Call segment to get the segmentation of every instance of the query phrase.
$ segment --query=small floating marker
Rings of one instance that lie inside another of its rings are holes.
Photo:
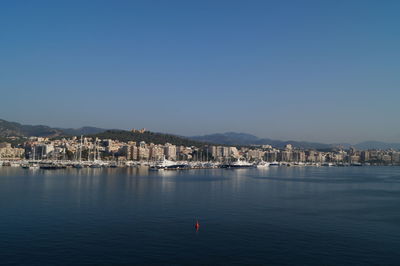
[[[195,228],[197,230],[199,230],[200,225],[198,221],[196,221]]]

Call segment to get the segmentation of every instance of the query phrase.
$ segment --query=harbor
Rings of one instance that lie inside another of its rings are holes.
[[[172,170],[171,171],[199,169],[214,169],[218,168],[225,169],[253,168],[262,169],[266,169],[270,167],[330,167],[371,166],[367,163],[363,164],[357,163],[358,164],[340,163],[336,164],[332,163],[315,163],[281,162],[273,162],[269,163],[264,161],[251,162],[247,161],[239,160],[227,163],[214,162],[192,161],[173,161],[164,159],[159,161],[104,161],[100,160],[92,161],[51,160],[8,160],[0,161],[0,167],[20,167],[24,169],[37,170],[35,169],[50,170],[55,170],[69,168],[74,168],[78,169],[87,168],[109,168],[146,167],[150,171]]]

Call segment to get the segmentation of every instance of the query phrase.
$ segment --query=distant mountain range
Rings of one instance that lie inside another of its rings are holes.
[[[364,142],[359,143],[355,145],[354,146],[354,147],[361,150],[376,149],[383,149],[381,150],[389,149],[393,149],[400,150],[400,143],[390,143],[375,141],[366,141]]]
[[[223,133],[189,137],[192,139],[200,141],[218,144],[229,145],[240,145],[244,146],[253,145],[272,145],[273,147],[282,148],[287,144],[291,144],[296,147],[300,148],[309,149],[329,149],[333,148],[333,145],[313,142],[297,141],[290,141],[274,140],[266,138],[260,138],[256,136],[250,134],[244,133],[229,132]]]
[[[0,119],[0,137],[8,137],[12,136],[21,137],[29,137],[33,136],[44,137],[55,137],[65,135],[69,136],[78,135],[82,135],[95,134],[103,132],[108,129],[104,129],[93,127],[84,127],[76,129],[70,128],[53,128],[48,126],[42,125],[23,125],[15,122],[11,122],[4,120]]]
[[[190,137],[191,139],[199,141],[225,145],[272,145],[273,147],[282,148],[287,144],[291,144],[296,147],[306,149],[316,149],[321,150],[330,149],[338,147],[348,148],[352,146],[358,149],[364,150],[369,149],[400,149],[400,143],[390,143],[374,141],[367,141],[352,145],[348,143],[332,144],[327,144],[315,142],[297,141],[288,141],[276,140],[265,138],[260,138],[256,136],[250,134],[244,133],[228,132],[226,133],[213,134],[207,135]]]
[[[201,145],[205,143],[210,143],[224,145],[238,146],[261,145],[272,145],[273,147],[282,148],[287,144],[291,144],[296,147],[306,149],[311,149],[326,150],[341,146],[345,148],[352,146],[358,149],[400,149],[400,143],[390,143],[375,141],[367,141],[352,145],[347,143],[337,144],[327,144],[315,142],[297,141],[289,141],[275,140],[267,138],[260,138],[251,134],[231,132],[199,136],[185,137],[169,134],[146,132],[146,134],[138,133],[134,133],[124,130],[106,129],[88,126],[75,129],[73,128],[54,128],[43,125],[25,125],[0,119],[0,141],[12,136],[21,137],[28,137],[32,136],[47,137],[69,136],[90,135],[102,138],[120,139],[121,141],[132,140],[139,141],[143,140],[147,142],[160,143],[164,141],[172,144],[181,145]]]
[[[54,128],[42,125],[25,125],[0,119],[0,142],[5,141],[15,143],[21,143],[24,139],[14,140],[7,139],[10,137],[19,137],[19,138],[35,136],[42,137],[78,136],[83,135],[93,137],[97,137],[101,139],[110,139],[124,141],[135,141],[137,142],[144,141],[148,143],[161,144],[170,143],[175,145],[194,146],[200,146],[205,145],[205,143],[187,138],[170,134],[157,133],[146,131],[143,133],[129,131],[125,130],[109,129],[105,129],[94,127],[84,127],[76,129],[70,128]]]

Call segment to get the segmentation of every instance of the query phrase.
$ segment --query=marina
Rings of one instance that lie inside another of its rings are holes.
[[[371,164],[353,164],[315,163],[279,162],[271,162],[271,163],[263,161],[255,162],[250,162],[242,160],[227,163],[196,161],[173,161],[164,159],[159,161],[124,161],[120,162],[116,161],[104,161],[100,160],[90,161],[51,160],[24,160],[0,161],[0,167],[20,167],[24,169],[33,169],[53,170],[69,168],[74,168],[78,169],[87,168],[113,168],[136,167],[142,166],[148,168],[149,171],[174,170],[214,169],[218,168],[227,169],[254,168],[261,169],[265,169],[276,166],[285,167],[305,167],[309,166],[318,167],[333,167],[368,166]]]

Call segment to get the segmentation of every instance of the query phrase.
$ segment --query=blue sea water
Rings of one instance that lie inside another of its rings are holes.
[[[226,169],[150,172],[142,168],[34,170],[6,167],[1,167],[0,172],[0,263],[18,265],[78,265],[82,264],[103,265],[230,265],[235,264],[258,265],[400,265],[400,167],[271,167],[267,169]],[[197,232],[194,227],[197,218],[201,228]]]

